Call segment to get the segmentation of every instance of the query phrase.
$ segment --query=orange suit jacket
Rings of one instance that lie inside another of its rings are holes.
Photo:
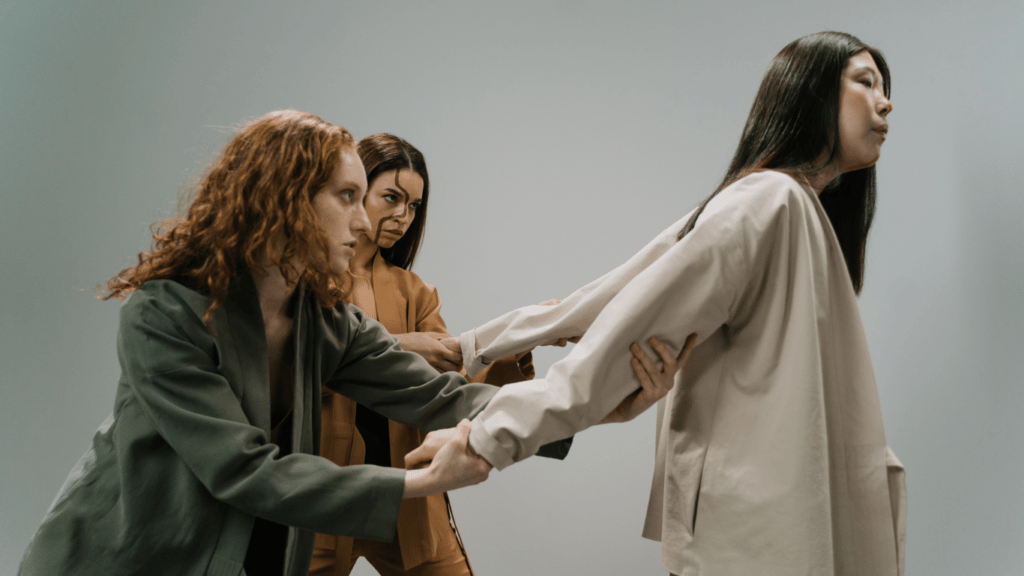
[[[377,252],[372,264],[372,283],[378,321],[392,334],[415,332],[433,332],[449,334],[440,313],[441,302],[436,288],[426,283],[416,274],[386,262]],[[447,516],[438,512],[447,509],[442,494],[428,497],[403,500],[397,524],[397,536],[405,569],[416,566],[433,557],[438,543],[434,532],[446,527],[433,525],[447,520]],[[356,427],[356,402],[339,394],[327,392],[322,403],[321,455],[340,465],[363,464],[365,456],[365,445]],[[531,355],[527,354],[518,363],[512,355],[493,362],[487,370],[476,375],[471,381],[499,385],[533,378],[535,374]],[[426,433],[389,420],[391,461],[393,467],[404,468],[404,456],[422,443]],[[339,557],[350,557],[353,539],[349,537],[316,534],[316,547],[334,549]]]

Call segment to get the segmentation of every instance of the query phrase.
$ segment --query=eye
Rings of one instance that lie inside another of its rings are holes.
[[[418,210],[418,209],[421,205],[421,203],[418,202],[410,204],[410,209],[414,211]]]
[[[350,190],[343,190],[339,192],[340,197],[347,202],[352,202],[354,198],[355,192],[349,189]]]
[[[869,79],[865,79],[860,81],[860,83],[868,88],[873,88],[873,81]]]
[[[398,196],[395,194],[391,193],[387,193],[382,196],[384,200],[390,203],[394,203],[398,200]]]

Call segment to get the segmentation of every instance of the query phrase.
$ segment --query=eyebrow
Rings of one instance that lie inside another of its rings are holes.
[[[404,199],[408,200],[409,196],[407,192],[399,185],[396,184],[397,190],[393,188],[389,187],[385,188],[385,191],[393,193],[402,195]]]

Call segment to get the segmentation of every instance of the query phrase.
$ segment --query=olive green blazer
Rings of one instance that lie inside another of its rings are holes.
[[[211,298],[172,280],[149,281],[122,306],[117,347],[122,370],[113,411],[94,436],[92,448],[78,462],[56,498],[24,556],[18,573],[27,576],[118,574],[239,576],[256,516],[291,526],[286,549],[285,574],[298,576],[307,573],[315,532],[385,540],[393,538],[404,486],[404,470],[369,466],[338,466],[319,456],[321,385],[337,391],[395,421],[426,430],[450,427],[480,411],[498,388],[485,384],[468,383],[456,373],[440,374],[417,354],[403,351],[381,325],[353,307],[321,308],[310,295],[297,291],[294,304],[295,384],[291,427],[277,440],[290,448],[286,456],[270,439],[270,401],[265,332],[254,281],[245,273],[233,282],[224,305],[213,314],[212,335],[201,321]]]

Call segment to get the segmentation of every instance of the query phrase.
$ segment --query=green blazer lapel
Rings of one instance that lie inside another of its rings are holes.
[[[216,314],[215,330],[222,326],[217,336],[222,373],[229,382],[237,383],[240,403],[251,424],[260,428],[270,437],[271,426],[270,415],[270,398],[266,335],[255,282],[249,272],[244,272],[232,281],[225,303]]]
[[[313,329],[314,325],[312,315],[317,304],[315,299],[306,294],[304,290],[298,289],[293,328],[294,354],[292,429],[292,440],[291,449],[292,453],[315,453],[313,424],[310,407],[312,406],[314,393],[319,393],[319,386],[314,392],[313,377],[313,370],[307,369],[315,364],[314,354],[315,350]],[[315,433],[319,437],[319,429]]]

